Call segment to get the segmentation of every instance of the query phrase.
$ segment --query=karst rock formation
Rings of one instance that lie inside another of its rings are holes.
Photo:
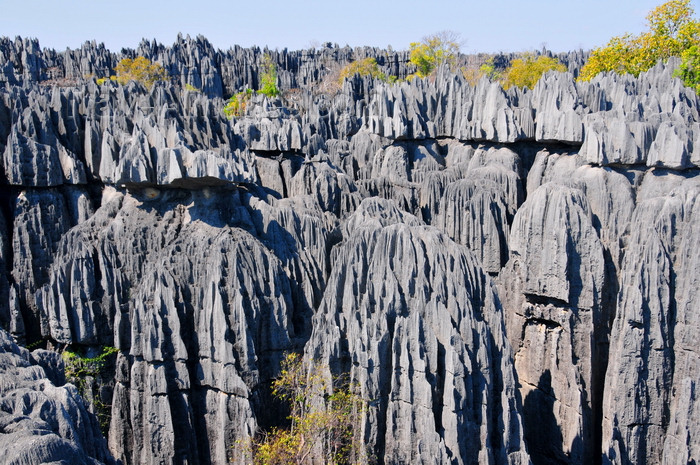
[[[581,52],[559,55],[571,72],[546,74],[532,90],[503,87],[484,78],[474,85],[444,67],[429,78],[389,83],[357,75],[337,84],[332,72],[353,60],[374,56],[384,73],[402,78],[411,72],[406,52],[329,45],[306,51],[243,49],[215,50],[205,38],[179,37],[171,47],[148,41],[116,54],[93,42],[63,53],[41,48],[35,39],[0,40],[0,463],[210,464],[243,463],[247,458],[237,445],[284,415],[272,408],[270,387],[287,352],[303,353],[307,369],[348,376],[371,405],[362,416],[364,439],[379,464],[679,464],[700,461],[700,201],[700,99],[672,75],[677,62],[661,63],[637,78],[605,73],[586,83],[573,79],[583,60]],[[109,76],[121,58],[141,55],[162,64],[172,78],[149,89],[135,82],[97,84],[94,77]],[[242,115],[228,120],[222,110],[226,98],[245,87],[257,88],[265,54],[277,64],[283,99],[254,95]],[[64,350],[97,356],[104,347],[117,348],[98,375],[86,378],[83,394],[65,378]]]

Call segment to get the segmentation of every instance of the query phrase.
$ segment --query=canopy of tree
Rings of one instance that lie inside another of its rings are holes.
[[[148,59],[142,56],[139,56],[133,59],[126,58],[121,60],[115,68],[117,74],[116,79],[120,84],[125,84],[133,80],[139,82],[149,88],[157,81],[168,79],[168,72],[158,63],[153,63]]]
[[[694,13],[690,0],[671,0],[653,9],[647,16],[648,30],[637,36],[629,34],[612,38],[607,45],[593,51],[590,58],[581,71],[579,80],[589,80],[601,72],[610,71],[621,73],[628,73],[636,76],[656,65],[659,60],[664,61],[673,56],[682,57],[683,63],[678,73],[687,85],[698,88],[699,83],[697,70],[698,61],[698,48],[700,44],[700,22],[693,17]]]

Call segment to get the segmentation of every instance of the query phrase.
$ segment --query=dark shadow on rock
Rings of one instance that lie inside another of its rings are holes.
[[[553,410],[555,399],[550,371],[546,370],[539,379],[537,389],[532,390],[525,398],[523,408],[524,437],[533,465],[569,464],[568,456],[563,452],[563,438],[561,430],[555,418]]]

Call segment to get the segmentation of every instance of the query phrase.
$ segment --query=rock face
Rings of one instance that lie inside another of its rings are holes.
[[[698,335],[694,312],[697,287],[692,283],[697,280],[698,252],[690,243],[692,235],[697,233],[698,222],[697,218],[699,186],[696,178],[686,179],[673,173],[662,173],[674,178],[676,185],[671,186],[658,175],[646,176],[640,188],[640,196],[631,220],[629,241],[623,261],[617,312],[611,331],[611,351],[619,355],[609,362],[604,401],[603,446],[610,462],[644,462],[671,463],[692,461],[696,457],[698,444],[693,439],[696,420],[692,417],[697,400],[692,390],[697,378],[697,359],[691,355],[696,350],[690,346]],[[655,386],[674,386],[670,391]]]
[[[50,356],[38,352],[32,353],[14,343],[9,333],[0,328],[0,374],[2,378],[0,390],[0,461],[5,464],[26,463],[66,463],[90,465],[115,463],[108,452],[106,442],[102,436],[97,419],[89,413],[75,386],[71,384],[64,384],[65,380],[51,379],[47,376],[62,374],[63,369],[51,370]]]
[[[507,305],[511,311],[508,322],[510,340],[519,348],[515,356],[515,364],[522,387],[527,437],[534,460],[550,457],[581,463],[590,462],[593,458],[590,450],[586,456],[586,446],[593,442],[592,391],[598,381],[595,376],[598,335],[604,325],[601,308],[605,268],[603,247],[593,226],[590,208],[582,191],[547,182],[539,187],[517,211],[510,236],[511,257],[500,278],[504,285],[503,299],[511,298]],[[561,449],[557,450],[532,433],[539,424],[549,428]]]
[[[527,463],[517,409],[515,376],[510,358],[502,355],[511,353],[503,323],[503,315],[491,282],[478,267],[475,258],[467,249],[452,242],[443,234],[396,209],[393,202],[367,198],[350,218],[327,285],[326,292],[313,321],[313,333],[306,346],[306,355],[311,362],[343,372],[348,370],[352,380],[358,382],[362,397],[379,400],[365,418],[370,447],[384,463]]]
[[[546,74],[533,90],[504,89],[484,79],[474,86],[443,68],[433,78],[392,84],[357,76],[329,86],[328,72],[355,58],[375,57],[385,73],[402,77],[410,73],[406,53],[327,46],[307,51],[216,50],[203,38],[179,38],[170,48],[150,41],[117,55],[94,43],[60,53],[40,49],[37,40],[0,39],[0,274],[1,462],[6,463],[245,463],[243,444],[261,428],[280,426],[284,415],[269,392],[285,352],[304,352],[306,366],[326,376],[346,375],[371,403],[361,420],[362,435],[377,463],[532,464],[692,463],[700,460],[700,424],[696,418],[700,328],[697,320],[700,222],[700,100],[672,77],[673,61],[634,78],[604,74],[585,84],[574,81],[581,54],[561,55],[571,73]],[[99,85],[84,74],[108,75],[124,55],[157,59],[176,79],[147,89],[137,83]],[[222,97],[256,85],[265,52],[278,63],[282,100],[253,95],[243,115],[227,121]],[[59,353],[67,349],[98,353],[104,347],[116,348],[116,362],[79,389],[67,383]],[[103,435],[93,415],[100,407],[111,413]],[[44,347],[30,354],[11,341]]]

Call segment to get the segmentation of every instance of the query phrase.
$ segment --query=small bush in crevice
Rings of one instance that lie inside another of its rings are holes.
[[[100,383],[99,378],[106,375],[105,371],[108,364],[114,362],[115,355],[118,351],[116,347],[103,346],[99,354],[93,357],[89,357],[78,351],[65,350],[62,354],[65,368],[65,375],[66,381],[75,385],[83,399],[92,405],[99,421],[102,432],[106,435],[108,430],[111,417],[111,406],[103,400],[99,392],[94,392]]]
[[[272,57],[269,55],[265,55],[262,62],[263,70],[260,79],[260,88],[258,92],[270,98],[278,97],[280,95],[280,91],[277,85],[277,65],[272,61]]]
[[[233,95],[226,103],[223,109],[224,113],[227,118],[239,117],[245,114],[246,107],[251,98],[253,94],[252,89],[246,89],[246,90]]]

